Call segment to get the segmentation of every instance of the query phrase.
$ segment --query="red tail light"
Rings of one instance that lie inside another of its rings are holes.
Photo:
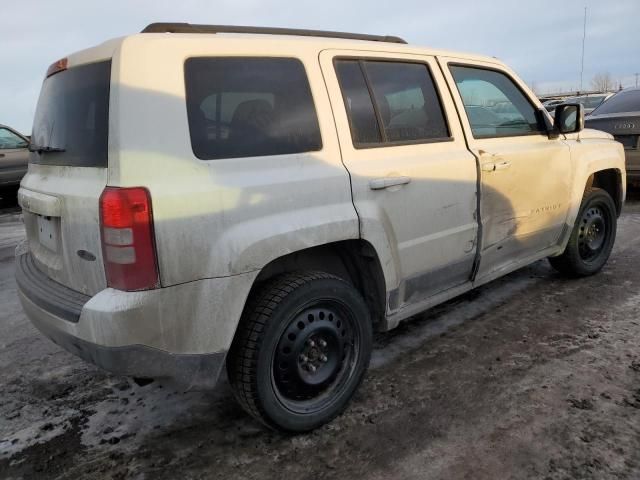
[[[108,287],[129,291],[144,290],[159,287],[159,279],[154,238],[152,208],[150,195],[147,189],[141,187],[127,188],[106,187],[100,198],[100,215],[103,257]]]

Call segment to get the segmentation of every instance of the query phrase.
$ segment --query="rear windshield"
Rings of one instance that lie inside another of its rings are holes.
[[[236,57],[214,58],[201,57],[188,59],[185,64],[185,80],[189,128],[193,152],[199,158],[205,160],[227,158],[289,154],[320,150],[322,145],[318,121],[305,69],[299,60],[291,58],[264,58]]]
[[[32,149],[41,148],[40,152],[31,152],[30,163],[53,165],[88,167],[107,167],[109,96],[111,61],[105,61],[71,68],[48,77],[43,84],[36,111],[32,135]],[[48,148],[64,151],[42,151]]]
[[[638,112],[640,111],[640,90],[631,90],[629,91],[623,91],[616,94],[608,99],[592,112],[592,115],[609,114],[617,113]]]
[[[594,108],[601,104],[605,99],[604,95],[598,97],[588,97],[584,99],[584,100],[579,103],[582,103],[585,107],[586,108]]]

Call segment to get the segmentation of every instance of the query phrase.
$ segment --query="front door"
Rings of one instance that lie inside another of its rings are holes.
[[[517,82],[514,75],[493,65],[480,62],[461,62],[454,59],[441,59],[447,77],[463,117],[463,124],[470,148],[478,160],[481,182],[481,213],[482,236],[479,268],[476,279],[489,275],[498,275],[500,271],[531,260],[557,243],[564,228],[569,206],[573,170],[569,146],[560,138],[550,139],[536,114],[537,109],[525,86]]]
[[[434,57],[379,52],[335,51],[321,52],[321,65],[332,103],[343,161],[351,176],[354,204],[360,220],[361,237],[373,244],[381,257],[389,292],[389,307],[392,311],[452,287],[469,281],[475,256],[477,231],[476,206],[477,177],[475,159],[466,147],[463,134],[449,92],[436,85],[446,85]]]

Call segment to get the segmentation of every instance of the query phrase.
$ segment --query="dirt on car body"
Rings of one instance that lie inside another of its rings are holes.
[[[289,436],[264,431],[233,402],[230,389],[224,380],[213,394],[177,391],[156,382],[142,386],[88,366],[38,335],[18,309],[10,264],[0,263],[0,303],[7,306],[0,315],[1,342],[0,365],[0,476],[7,478],[176,478],[354,478],[637,478],[640,471],[640,333],[640,262],[636,252],[640,244],[640,217],[633,203],[620,220],[617,246],[602,274],[576,281],[565,280],[541,261],[440,307],[376,338],[373,368],[348,411],[335,421],[307,435]]]

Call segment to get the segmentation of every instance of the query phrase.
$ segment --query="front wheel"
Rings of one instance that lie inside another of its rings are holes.
[[[617,224],[616,208],[610,195],[604,190],[597,188],[591,188],[585,192],[579,213],[569,240],[564,252],[560,256],[549,258],[551,265],[561,273],[569,276],[578,277],[592,275],[600,271],[607,261],[609,257],[615,241]]]
[[[264,285],[254,296],[246,308],[227,360],[228,375],[237,399],[246,411],[269,427],[290,432],[308,431],[330,421],[344,409],[363,378],[369,362],[372,346],[372,329],[370,316],[366,304],[357,290],[344,280],[324,272],[302,272],[282,275]]]

